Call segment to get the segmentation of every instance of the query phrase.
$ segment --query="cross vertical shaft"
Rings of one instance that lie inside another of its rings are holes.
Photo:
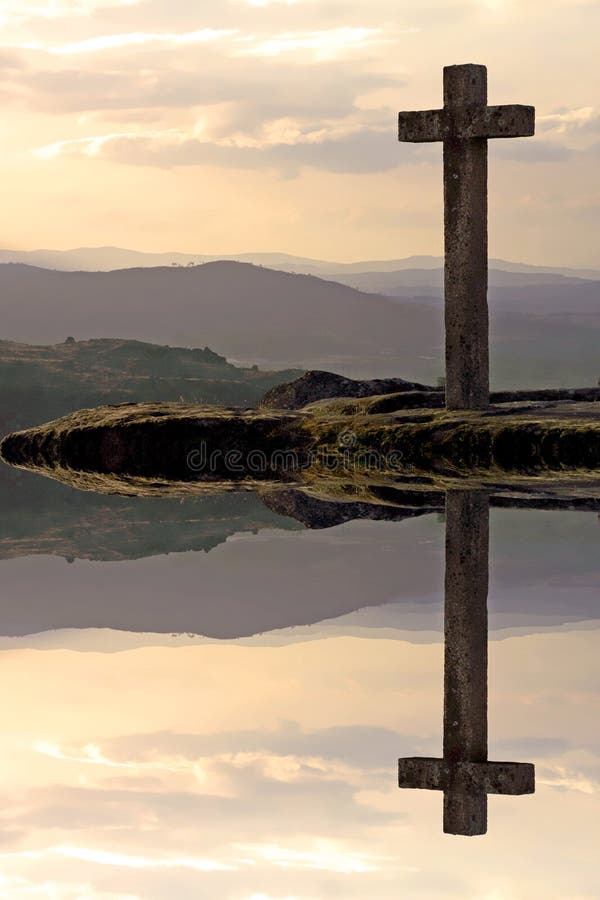
[[[487,138],[464,136],[467,117],[487,107],[487,71],[484,65],[462,65],[444,67],[444,107],[447,112],[449,126],[444,144],[445,323],[446,331],[446,404],[448,409],[480,409],[489,406],[489,329],[487,295],[488,280],[487,183]]]
[[[442,141],[444,145],[445,297],[446,351],[446,407],[455,410],[483,409],[489,406],[489,330],[487,296],[488,271],[487,196],[487,141],[491,138],[513,138],[533,135],[535,130],[535,111],[532,106],[515,105],[487,106],[487,68],[481,65],[466,64],[444,67],[444,108],[398,113],[398,137],[400,141],[415,143]]]

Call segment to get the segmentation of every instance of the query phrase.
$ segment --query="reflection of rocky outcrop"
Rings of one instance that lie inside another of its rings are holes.
[[[0,634],[17,636],[64,628],[103,628],[140,633],[189,633],[216,638],[233,639],[295,626],[307,626],[358,612],[364,626],[387,614],[374,609],[386,603],[391,627],[414,628],[415,615],[424,629],[437,629],[436,612],[441,581],[440,550],[435,523],[415,515],[444,510],[444,494],[425,485],[348,485],[316,497],[314,485],[309,495],[283,487],[261,487],[259,497],[248,491],[180,498],[172,495],[134,498],[75,491],[53,481],[1,467],[0,501],[5,512],[0,525],[3,589],[0,601]],[[523,604],[522,592],[512,590],[531,574],[510,535],[500,557],[511,600],[502,610],[502,624],[559,623],[593,619],[597,614],[595,593],[570,591],[568,580],[562,593],[549,596],[545,586],[531,607]],[[596,523],[586,516],[585,530],[555,535],[547,550],[537,550],[536,563],[549,579],[564,571],[565,560],[557,550],[571,537],[585,544],[585,554],[567,569],[571,579],[594,571]],[[583,509],[600,509],[600,489],[586,498],[585,487],[567,484],[557,488],[556,502]],[[517,494],[495,494],[491,499],[549,507],[552,487],[541,485],[527,493],[525,481]],[[300,530],[294,519],[311,529],[325,528],[354,519],[367,520],[333,533],[285,534],[282,529]],[[213,547],[222,544],[214,553],[165,557],[169,552]],[[70,567],[46,554],[64,556],[76,563]],[[243,532],[247,535],[222,545],[226,538]],[[254,537],[247,532],[275,528]],[[415,543],[416,534],[428,539]],[[412,523],[397,524],[412,516]]]
[[[329,528],[355,519],[366,519],[380,521],[397,521],[429,513],[443,511],[443,497],[440,492],[418,495],[397,493],[398,503],[377,503],[376,495],[365,501],[356,500],[352,501],[321,499],[300,490],[286,489],[263,493],[263,502],[272,510],[284,516],[290,517],[313,529]]]
[[[112,496],[72,490],[54,481],[0,465],[0,560],[35,555],[49,554],[70,560],[79,559],[111,561],[140,558],[176,552],[212,550],[233,534],[275,527],[290,529],[297,527],[291,520],[270,510],[251,492],[228,492],[186,497],[138,497]]]

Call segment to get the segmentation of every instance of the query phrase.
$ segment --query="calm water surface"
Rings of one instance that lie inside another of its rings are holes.
[[[326,900],[330,898],[504,900],[588,900],[600,897],[597,851],[600,834],[600,524],[597,513],[492,509],[489,614],[489,758],[536,764],[536,794],[489,797],[488,835],[467,837],[442,833],[442,797],[438,791],[397,789],[398,757],[441,755],[444,675],[444,517],[436,513],[394,521],[355,520],[326,529],[309,529],[268,509],[253,495],[191,500],[139,500],[79,494],[36,477],[2,470],[3,523],[0,527],[0,656],[5,690],[0,761],[3,771],[0,897],[116,900]]]

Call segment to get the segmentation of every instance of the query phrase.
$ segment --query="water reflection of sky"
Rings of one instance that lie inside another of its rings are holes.
[[[498,617],[490,648],[490,758],[535,761],[538,787],[534,797],[490,797],[488,836],[471,839],[442,835],[440,794],[396,788],[397,756],[440,754],[441,743],[443,661],[441,595],[443,524],[434,516],[397,524],[356,522],[326,532],[267,533],[239,536],[205,554],[180,554],[122,563],[73,563],[46,557],[0,563],[5,605],[39,590],[49,610],[70,589],[81,606],[95,605],[112,613],[133,597],[153,594],[168,611],[170,603],[225,604],[224,613],[260,606],[260,584],[287,608],[311,593],[326,611],[339,602],[338,590],[358,611],[326,622],[235,641],[71,630],[3,640],[4,712],[0,758],[3,769],[0,896],[114,900],[180,898],[238,900],[324,900],[328,898],[460,898],[464,900],[596,899],[600,771],[599,605],[598,517],[587,513],[531,513],[495,510],[492,514],[492,616]],[[381,605],[359,611],[361,595]]]

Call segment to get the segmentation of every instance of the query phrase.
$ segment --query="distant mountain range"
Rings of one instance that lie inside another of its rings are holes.
[[[245,262],[270,268],[302,274],[315,274],[341,281],[343,276],[362,274],[394,273],[398,271],[442,269],[443,257],[422,255],[389,260],[369,260],[345,263],[303,257],[282,253],[249,253],[213,255],[207,254],[172,252],[153,253],[108,246],[108,247],[77,248],[66,250],[38,250],[28,251],[0,249],[0,263],[19,263],[67,271],[87,270],[94,271],[107,271],[122,268],[127,268],[198,264],[224,260]],[[555,266],[540,266],[513,262],[492,258],[489,265],[492,270],[521,274],[553,275],[600,280],[600,268],[574,268]]]
[[[222,261],[189,267],[136,268],[106,272],[63,272],[16,264],[0,265],[1,336],[9,340],[41,344],[62,343],[69,334],[79,339],[110,337],[186,347],[210,346],[234,362],[266,368],[325,369],[354,377],[402,377],[432,384],[443,371],[443,322],[439,274],[435,269],[405,270],[403,277],[412,280],[401,297],[361,292],[355,288],[311,275],[294,274],[245,263]],[[517,274],[524,281],[490,290],[493,384],[497,389],[596,385],[600,371],[600,282],[562,278],[557,282],[539,283],[538,274]]]

